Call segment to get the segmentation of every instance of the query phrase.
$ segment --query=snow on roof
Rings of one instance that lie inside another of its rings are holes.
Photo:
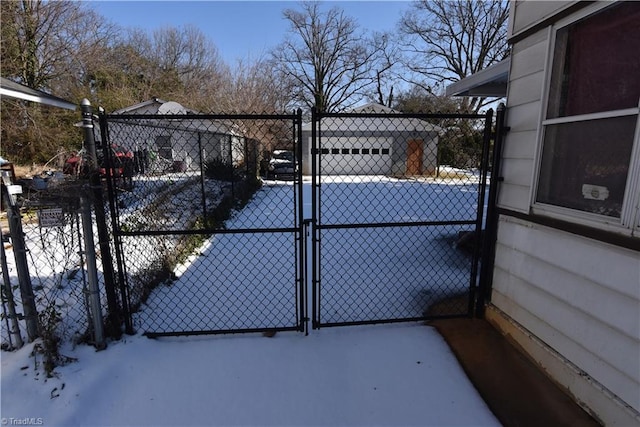
[[[372,102],[361,106],[353,108],[350,112],[357,113],[400,113],[400,112],[391,108],[377,103]]]
[[[419,131],[420,132],[440,132],[441,128],[424,120],[413,117],[403,117],[401,112],[377,103],[369,103],[362,106],[354,108],[344,112],[363,114],[365,119],[353,117],[328,117],[323,119],[322,123],[321,130],[326,131],[347,131],[353,130],[409,132]],[[389,116],[398,113],[399,117],[390,119],[378,117],[366,118],[366,113],[375,114],[389,114]],[[302,131],[311,131],[311,122],[302,125]]]
[[[114,111],[113,114],[134,114],[138,113],[145,114],[151,113],[166,114],[179,114],[185,112],[194,112],[191,110],[187,109],[178,103],[173,101],[167,101],[154,97],[154,98],[120,109]],[[160,111],[164,105],[168,105],[164,109],[164,111]]]
[[[158,115],[169,114],[193,114],[186,123],[186,127],[193,130],[198,130],[232,135],[235,136],[242,136],[237,128],[232,122],[223,120],[215,120],[200,118],[198,116],[199,112],[185,107],[179,103],[174,101],[168,101],[154,97],[154,98],[117,110],[111,114],[115,115],[140,114]]]

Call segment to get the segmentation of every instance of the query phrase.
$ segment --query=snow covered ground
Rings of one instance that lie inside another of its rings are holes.
[[[450,296],[463,294],[469,287],[472,260],[452,245],[461,230],[473,230],[473,225],[404,226],[391,227],[344,228],[321,231],[319,237],[322,242],[319,263],[322,305],[319,311],[323,322],[336,323],[422,317],[431,304]],[[197,252],[175,270],[177,280],[158,286],[134,317],[134,325],[145,332],[170,333],[189,331],[296,327],[296,309],[301,302],[295,275],[299,264],[294,232],[262,232],[219,234],[209,238]],[[474,221],[477,207],[477,187],[473,181],[456,180],[433,182],[402,180],[377,176],[325,177],[322,184],[318,216],[323,224],[352,224],[405,223],[444,221]],[[226,228],[230,230],[293,228],[294,224],[294,191],[292,182],[268,182],[247,206],[227,221]],[[311,218],[311,184],[307,180],[303,186],[304,218]]]
[[[323,329],[307,336],[293,332],[279,333],[272,339],[254,335],[189,338],[164,338],[153,340],[137,335],[111,344],[101,353],[83,345],[71,353],[78,361],[57,369],[57,377],[46,379],[34,366],[34,360],[29,356],[30,346],[14,353],[2,352],[2,421],[10,426],[12,421],[28,418],[47,426],[190,426],[343,425],[500,426],[498,422],[475,391],[443,340],[432,328],[415,324]]]
[[[26,424],[68,426],[125,425],[129,426],[282,425],[499,425],[466,377],[447,346],[434,329],[420,324],[411,323],[402,325],[367,326],[321,329],[307,336],[294,332],[280,332],[273,339],[256,334],[191,338],[160,338],[153,341],[138,334],[110,343],[105,351],[95,352],[93,347],[64,345],[62,353],[78,361],[57,368],[54,378],[45,378],[41,357],[31,355],[33,344],[15,352],[1,352],[1,422],[6,425]],[[451,197],[468,198],[471,207],[475,195],[471,187],[434,187],[430,203],[417,203],[411,184],[387,181],[360,185],[361,195],[367,194],[369,220],[376,217],[376,188],[388,185],[400,186],[400,198],[388,220],[403,218],[437,219],[444,201]],[[195,264],[219,262],[214,254],[224,252],[226,235],[218,235],[207,241],[199,253],[177,269],[179,279],[171,286],[156,289],[136,318],[139,326],[161,311],[153,304],[182,303],[175,296],[166,294],[194,282]],[[291,185],[271,183],[264,187],[247,208],[235,215],[229,227],[246,225],[252,212],[262,212],[263,226],[289,226],[290,217],[282,217],[277,209],[269,212],[269,194],[289,198]],[[245,248],[263,248],[255,253],[237,254],[240,260],[259,260],[269,266],[283,255],[251,241]],[[341,258],[340,248],[350,246],[342,235],[343,245],[326,246],[325,256]],[[450,273],[467,268],[454,259],[444,270]],[[254,276],[233,282],[237,285],[254,282]],[[400,247],[402,242],[390,239],[386,248]],[[213,311],[205,304],[198,313],[204,315]],[[325,185],[325,197],[330,197],[331,187]],[[323,220],[332,221],[329,210]],[[345,215],[343,209],[333,215]]]

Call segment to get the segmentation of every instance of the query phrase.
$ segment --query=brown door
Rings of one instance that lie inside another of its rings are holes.
[[[407,156],[407,162],[406,175],[421,175],[423,170],[423,162],[424,142],[421,140],[412,139],[408,141]]]

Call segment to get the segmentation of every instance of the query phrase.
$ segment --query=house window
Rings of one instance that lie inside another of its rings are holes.
[[[640,2],[622,2],[558,29],[556,33],[547,108],[543,124],[543,142],[536,196],[536,205],[565,208],[597,215],[601,218],[625,225],[633,222],[633,208],[638,204],[639,183],[633,177],[635,168],[640,167],[637,154],[640,89]]]

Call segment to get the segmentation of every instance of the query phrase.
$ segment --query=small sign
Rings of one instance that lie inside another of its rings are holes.
[[[6,186],[9,195],[10,194],[11,195],[22,194],[22,186],[20,185],[10,185]]]
[[[607,187],[600,186],[588,184],[583,184],[582,189],[582,193],[584,198],[590,200],[597,200],[602,201],[606,200],[609,196],[609,191]]]
[[[62,208],[54,208],[50,209],[44,209],[38,211],[38,215],[39,223],[40,227],[56,227],[64,225],[64,217]]]

